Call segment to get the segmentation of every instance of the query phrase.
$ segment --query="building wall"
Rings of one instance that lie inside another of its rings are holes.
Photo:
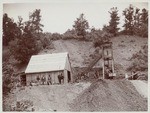
[[[72,78],[73,74],[72,71],[71,64],[69,60],[69,57],[67,57],[65,66],[65,70],[64,71],[65,75],[67,75],[67,70],[70,71],[71,77],[71,81],[73,81],[73,76]],[[68,76],[66,76],[67,80],[65,81],[68,81]]]
[[[67,79],[66,76],[68,76],[64,74],[67,74],[63,72],[65,71],[55,71],[57,72],[52,72],[38,73],[26,74],[26,79],[27,85],[30,85],[30,82],[35,83],[37,82],[37,78],[39,75],[40,79],[44,76],[46,79],[46,84],[47,82],[49,74],[50,75],[52,80],[52,84],[58,84],[59,83],[58,79],[58,75],[62,73],[64,76],[64,78],[65,80],[64,80],[66,84],[66,80]]]

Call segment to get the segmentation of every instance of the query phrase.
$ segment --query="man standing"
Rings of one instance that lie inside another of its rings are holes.
[[[40,83],[40,77],[38,75],[37,78],[38,86]]]
[[[49,75],[47,84],[50,85],[51,84],[52,86],[51,77],[50,75]]]
[[[59,84],[61,84],[62,79],[64,83],[64,75],[63,77],[62,73],[59,75],[58,76]]]
[[[45,83],[46,79],[43,75],[42,80],[42,85],[46,84]]]
[[[58,75],[58,79],[60,85],[61,83],[61,75]]]

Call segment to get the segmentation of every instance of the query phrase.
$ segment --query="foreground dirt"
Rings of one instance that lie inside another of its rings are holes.
[[[49,85],[39,86],[25,87],[25,89],[23,90],[18,90],[18,89],[14,91],[14,94],[11,94],[9,98],[6,103],[6,105],[10,105],[10,104],[14,106],[17,101],[29,100],[33,102],[33,107],[35,111],[89,111],[87,112],[96,111],[146,111],[147,109],[147,99],[145,98],[141,95],[139,93],[130,81],[124,80],[104,80],[100,79],[91,84],[90,82],[82,82],[73,84],[61,85],[55,85],[47,86]],[[140,85],[139,82],[136,84]]]
[[[25,89],[21,90],[20,91],[18,87],[18,89],[14,90],[13,94],[10,94],[5,103],[6,105],[7,106],[11,104],[11,106],[15,106],[16,102],[19,101],[28,100],[32,101],[34,106],[32,107],[36,110],[35,111],[70,111],[68,104],[72,102],[74,98],[75,98],[88,87],[92,84],[88,82],[82,82],[80,83],[73,84],[61,85],[43,85],[39,86],[25,87]]]
[[[88,111],[92,112],[93,111],[126,111],[147,111],[147,99],[143,98],[137,91],[130,81],[124,80],[102,80],[100,79],[94,83],[85,91],[79,96],[75,99],[73,105],[72,103],[71,107],[73,110],[74,111],[80,111],[85,112],[83,111]]]
[[[148,85],[146,81],[136,80],[135,80],[131,81],[131,82],[139,93],[145,98],[148,98]]]

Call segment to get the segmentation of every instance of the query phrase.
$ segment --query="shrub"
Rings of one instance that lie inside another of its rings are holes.
[[[13,85],[11,84],[13,80],[11,78],[13,74],[14,70],[13,70],[12,66],[9,65],[5,63],[3,63],[2,67],[3,65],[2,69],[3,77],[2,75],[3,85],[3,95],[7,95],[11,90],[13,87]]]
[[[24,111],[34,111],[33,104],[33,102],[28,100],[20,100],[22,101],[18,101],[17,100],[16,105],[12,106],[11,107],[10,111],[19,111],[17,112]]]
[[[21,37],[19,38],[21,39],[15,40],[17,42],[13,44],[10,46],[11,50],[10,48],[12,55],[13,53],[14,58],[21,63],[27,63],[32,55],[37,54],[39,50],[36,39],[37,38],[33,35],[35,34],[30,33],[26,34],[25,34]]]
[[[63,35],[62,38],[64,40],[72,39],[76,39],[76,36],[72,34],[68,35]]]
[[[110,37],[112,37],[112,35],[111,34],[106,32],[102,32],[100,36],[99,37],[94,39],[93,43],[95,48],[97,47],[101,47],[102,44],[106,42],[109,42],[110,41]]]
[[[134,53],[130,60],[132,60],[132,63],[131,66],[126,70],[131,71],[133,70],[138,71],[144,71],[148,69],[148,45],[144,45],[146,46],[143,46],[141,50],[135,54]]]
[[[51,36],[52,41],[53,40],[57,40],[62,39],[62,35],[58,33],[53,33]]]
[[[41,40],[41,45],[43,49],[44,47],[44,49],[49,47],[51,44],[52,43],[51,40],[45,37],[43,38],[41,38],[40,42]]]

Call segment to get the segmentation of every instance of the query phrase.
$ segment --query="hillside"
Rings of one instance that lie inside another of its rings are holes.
[[[5,111],[9,111],[11,109],[15,106],[17,102],[24,102],[29,104],[29,108],[25,111],[31,111],[32,107],[36,111],[147,111],[147,83],[137,80],[138,81],[116,80],[103,80],[99,79],[94,82],[83,82],[75,83],[64,85],[52,85],[48,86],[46,85],[42,86],[22,87],[18,87],[12,90],[8,96],[3,96],[4,100],[3,101],[3,107]],[[72,67],[83,67],[87,66],[94,59],[93,54],[95,54],[97,48],[93,48],[93,43],[88,41],[82,41],[72,39],[68,40],[57,40],[53,41],[53,49],[45,49],[40,51],[39,54],[55,53],[62,52],[68,52],[70,59]],[[120,36],[112,38],[113,46],[113,52],[115,64],[115,71],[118,77],[121,73],[124,76],[126,69],[130,66],[131,62],[130,60],[131,56],[140,50],[142,46],[147,44],[147,38],[143,38],[132,36]],[[18,69],[18,71],[23,71],[26,69],[26,65],[18,66],[14,63],[13,57],[10,57],[9,61],[13,64],[14,68]],[[4,48],[3,54],[7,53],[7,49]]]
[[[68,52],[69,54],[72,67],[80,67],[85,66],[84,62],[85,60],[90,58],[89,55],[92,54],[93,54],[93,53],[95,49],[96,48],[93,48],[92,42],[81,41],[70,39],[72,40],[59,40],[53,41],[54,49],[48,50],[47,49],[40,52],[39,54],[52,53],[64,52]]]
[[[96,49],[93,47],[93,43],[91,42],[74,40],[72,39],[70,40],[59,40],[53,41],[54,49],[49,49],[51,50],[45,49],[47,50],[42,50],[39,54],[53,53],[62,52],[68,52],[70,56],[70,59],[72,67],[84,67],[88,65],[92,60],[91,55],[94,54]],[[127,68],[130,66],[131,62],[129,59],[130,57],[131,59],[132,55],[141,50],[141,46],[146,45],[148,41],[147,42],[147,38],[143,38],[132,36],[119,36],[111,39],[113,43],[113,54],[115,63],[115,67],[118,69],[115,71],[119,71],[118,73],[124,74]]]

